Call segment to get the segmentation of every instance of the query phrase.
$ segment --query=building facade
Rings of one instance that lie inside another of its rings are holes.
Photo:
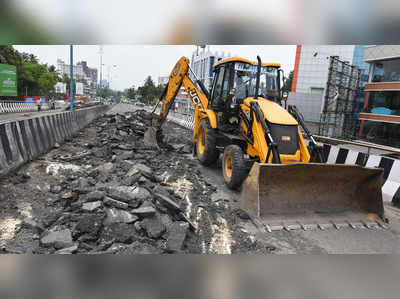
[[[304,115],[307,122],[316,123],[320,122],[320,117],[323,107],[323,100],[325,93],[329,70],[330,56],[337,56],[341,61],[345,61],[352,65],[356,66],[362,70],[361,81],[362,87],[368,82],[369,64],[364,61],[364,45],[297,45],[295,63],[291,91],[292,92],[289,96],[289,103],[297,106]],[[357,99],[359,108],[362,108],[365,95],[361,94]],[[291,99],[294,102],[290,103]]]
[[[96,95],[97,85],[98,70],[95,68],[89,68],[86,61],[82,61],[74,65],[74,77],[76,81],[83,83],[83,95],[87,97],[92,97],[93,99]],[[57,66],[56,70],[59,76],[62,77],[65,75],[69,77],[70,75],[70,65],[65,63],[62,59],[57,59]]]
[[[198,47],[197,50],[192,53],[191,68],[196,75],[202,82],[208,91],[211,88],[214,75],[213,72],[213,66],[217,61],[231,55],[225,55],[225,52],[213,52],[208,49],[204,47],[200,49]]]
[[[317,94],[323,95],[326,85],[329,68],[329,56],[337,56],[342,61],[346,61],[350,64],[357,66],[363,70],[363,76],[362,80],[366,82],[368,79],[369,64],[365,63],[363,58],[364,46],[360,45],[297,45],[294,72],[291,91],[295,92]]]
[[[359,135],[363,139],[375,143],[396,147],[400,147],[400,45],[378,45],[374,46],[366,46],[364,54],[365,61],[370,65],[368,81],[365,87],[365,99],[363,107],[363,112],[359,114],[361,122]]]

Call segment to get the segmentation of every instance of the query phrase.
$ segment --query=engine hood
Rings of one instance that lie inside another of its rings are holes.
[[[262,112],[263,112],[265,119],[271,123],[285,125],[298,125],[298,123],[294,117],[285,109],[278,104],[272,101],[260,97],[256,99],[252,98],[248,98],[244,101],[248,106],[253,101],[257,101]]]

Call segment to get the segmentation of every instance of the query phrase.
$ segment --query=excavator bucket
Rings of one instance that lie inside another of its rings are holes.
[[[348,226],[354,228],[359,226],[368,227],[384,226],[383,222],[384,212],[381,189],[383,170],[375,168],[366,168],[358,166],[309,163],[298,163],[286,165],[254,163],[248,177],[243,184],[241,198],[242,205],[252,218],[261,221],[268,231],[279,230],[303,229],[305,230],[315,228],[324,229],[330,227],[339,228]]]
[[[145,131],[144,136],[144,145],[147,147],[158,148],[157,133],[158,129],[154,127],[150,127]]]
[[[145,132],[144,133],[144,138],[143,142],[146,147],[155,148],[159,149],[159,137],[160,131],[159,126],[156,125],[158,120],[159,116],[153,112],[148,113],[148,112],[144,114],[145,121],[143,121],[147,124],[147,128]]]

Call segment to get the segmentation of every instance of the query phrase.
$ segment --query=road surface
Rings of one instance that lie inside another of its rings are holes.
[[[277,248],[276,253],[285,254],[295,253],[300,254],[317,254],[321,253],[342,254],[369,254],[374,253],[379,254],[400,253],[400,210],[389,204],[385,206],[385,216],[390,220],[389,230],[379,229],[361,229],[343,228],[339,230],[333,229],[326,230],[296,231],[281,231],[269,233],[260,232],[252,223],[247,221],[243,225],[256,239],[268,246],[272,245]],[[230,190],[225,186],[219,162],[219,166],[210,168],[201,166],[199,162],[199,168],[205,178],[217,188],[212,197],[214,201],[227,201],[231,206],[240,207],[239,201],[240,193]],[[113,109],[115,113],[122,113],[125,111],[132,111],[136,108],[131,105],[123,105]],[[189,130],[182,128],[182,134],[192,136]],[[190,153],[187,158],[196,160]]]

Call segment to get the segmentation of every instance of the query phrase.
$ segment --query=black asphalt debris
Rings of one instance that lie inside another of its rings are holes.
[[[107,253],[116,254],[203,253],[267,253],[272,251],[245,238],[237,221],[245,215],[234,213],[229,205],[219,206],[210,199],[216,188],[199,171],[200,164],[191,156],[192,144],[190,131],[169,123],[164,124],[164,144],[158,149],[146,147],[143,142],[147,112],[143,110],[128,113],[104,115],[79,132],[71,139],[35,161],[23,167],[19,171],[0,181],[0,220],[7,221],[10,232],[3,235],[8,237],[0,240],[0,252],[28,253],[89,254]]]

